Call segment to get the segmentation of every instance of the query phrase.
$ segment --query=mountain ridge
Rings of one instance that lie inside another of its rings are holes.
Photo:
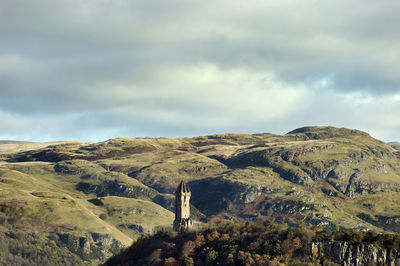
[[[21,226],[23,230],[30,224],[40,224],[47,238],[55,239],[59,248],[65,247],[72,253],[77,255],[83,264],[95,261],[100,262],[124,246],[129,245],[127,239],[135,239],[160,227],[169,227],[173,222],[174,200],[173,193],[180,180],[186,180],[192,191],[192,214],[196,220],[206,222],[221,218],[240,221],[261,221],[268,220],[285,224],[291,227],[304,223],[330,230],[337,228],[356,230],[370,230],[376,232],[400,232],[400,156],[394,148],[362,131],[350,129],[329,127],[302,127],[281,135],[266,133],[251,134],[229,133],[187,138],[117,138],[97,143],[69,142],[57,143],[33,149],[0,154],[0,214],[5,220],[19,218],[22,222]],[[13,229],[9,223],[0,223],[5,234]]]

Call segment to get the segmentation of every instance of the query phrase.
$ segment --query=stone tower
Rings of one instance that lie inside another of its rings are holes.
[[[180,231],[189,229],[192,227],[193,223],[190,217],[190,205],[189,203],[191,195],[191,191],[189,190],[189,186],[182,180],[177,189],[175,193],[175,211],[174,230],[176,231]]]

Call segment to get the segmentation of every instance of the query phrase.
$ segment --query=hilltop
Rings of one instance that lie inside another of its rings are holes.
[[[39,149],[52,145],[67,143],[66,141],[50,142],[41,143],[39,142],[34,142],[18,141],[2,140],[4,141],[0,141],[0,155],[3,154],[15,153],[20,152],[31,150]]]
[[[208,222],[218,218],[239,221],[270,221],[293,227],[306,224],[331,230],[335,229],[372,231],[378,233],[400,233],[400,153],[395,147],[373,138],[367,133],[357,130],[329,127],[304,127],[292,131],[284,135],[231,133],[189,138],[120,138],[97,143],[66,142],[27,147],[0,153],[0,234],[12,246],[16,240],[12,236],[15,231],[35,236],[39,233],[42,247],[50,245],[66,258],[75,258],[80,264],[101,262],[141,236],[163,227],[170,227],[173,221],[173,194],[178,183],[183,179],[188,183],[192,191],[192,213],[197,221]],[[0,254],[3,259],[16,252],[11,249]],[[20,241],[31,238],[21,236]]]
[[[216,221],[207,228],[183,232],[179,234],[167,230],[159,231],[152,235],[140,237],[133,245],[107,260],[105,266],[124,265],[181,265],[185,266],[202,265],[326,265],[332,266],[337,265],[398,265],[400,261],[400,235],[340,231],[328,232],[317,228],[307,227],[290,228],[269,222],[251,222],[241,223],[229,221]]]

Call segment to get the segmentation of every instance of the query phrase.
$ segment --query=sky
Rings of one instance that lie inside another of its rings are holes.
[[[67,140],[98,141],[119,137],[172,137],[195,136],[229,132],[256,133],[268,132],[282,134],[302,126],[332,126],[361,129],[384,141],[400,141],[400,1],[346,0],[288,0],[246,1],[216,0],[210,1],[162,0],[0,0],[0,139],[39,141]]]

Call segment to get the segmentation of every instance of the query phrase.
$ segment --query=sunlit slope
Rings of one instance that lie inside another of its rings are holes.
[[[47,146],[36,150],[3,154],[0,164],[1,199],[3,208],[10,216],[20,212],[19,217],[68,228],[69,233],[79,235],[97,233],[111,236],[123,244],[160,226],[169,226],[173,223],[174,190],[181,179],[188,181],[192,191],[193,216],[204,221],[214,217],[243,220],[272,220],[294,226],[300,223],[306,223],[331,229],[340,228],[400,232],[400,157],[395,145],[388,145],[361,131],[335,127],[307,127],[294,130],[284,135],[264,134],[223,134],[179,139],[156,138],[114,139],[99,143],[65,143]]]
[[[80,166],[79,171],[72,173],[64,173],[66,167],[62,168],[63,162],[58,164],[43,162],[3,163],[0,167],[0,216],[17,223],[18,230],[40,232],[46,233],[41,237],[47,237],[50,242],[55,239],[59,248],[68,248],[71,252],[76,253],[81,257],[82,263],[87,260],[100,262],[124,246],[130,245],[139,235],[149,232],[158,226],[170,225],[173,220],[173,213],[154,203],[144,200],[119,197],[115,199],[106,196],[99,198],[94,195],[84,193],[77,188],[83,174],[93,174],[94,185],[100,179],[109,177],[113,180],[127,181],[129,185],[150,190],[137,181],[119,173],[108,172],[99,166],[79,160],[74,164]],[[16,231],[10,222],[0,225],[5,233]],[[131,214],[133,209],[137,214]],[[107,204],[98,204],[103,201]]]
[[[36,150],[42,148],[53,145],[64,144],[62,143],[67,143],[66,141],[52,142],[44,142],[46,143],[34,142],[14,141],[0,141],[0,154],[5,154],[21,152],[32,150]]]

